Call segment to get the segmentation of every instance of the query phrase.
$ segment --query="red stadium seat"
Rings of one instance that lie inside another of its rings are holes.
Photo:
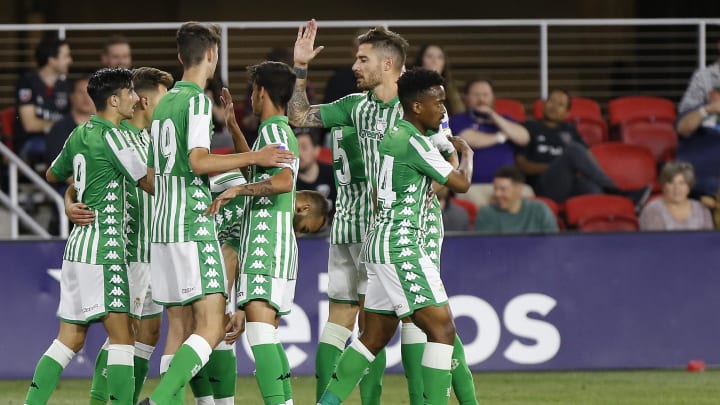
[[[333,163],[333,159],[332,152],[330,148],[320,146],[322,147],[318,148],[320,149],[318,156],[318,161],[327,164],[332,165]]]
[[[653,154],[647,147],[636,145],[631,145],[615,142],[593,145],[590,150],[600,166],[621,190],[638,190],[650,184],[655,184],[657,177],[657,170],[655,158]]]
[[[220,148],[215,148],[211,150],[211,153],[214,154],[221,155],[230,154],[235,152],[235,149],[232,147],[218,147]]]
[[[622,97],[611,100],[608,104],[608,111],[611,125],[619,125],[627,121],[635,119],[644,119],[647,121],[664,120],[674,122],[676,115],[675,104],[670,100],[664,98],[656,97],[631,96],[629,97]]]
[[[568,225],[577,226],[594,218],[612,218],[619,217],[636,218],[634,203],[629,199],[621,196],[600,194],[591,194],[572,197],[566,201],[566,216]]]
[[[540,196],[535,196],[530,198],[541,201],[547,205],[553,213],[556,219],[558,226],[560,230],[566,229],[564,221],[560,217],[560,206],[553,200],[549,198]]]
[[[469,218],[469,230],[474,230],[474,226],[477,214],[478,209],[473,202],[459,198],[453,196],[450,201],[466,210]]]
[[[3,141],[9,149],[13,149],[13,140],[15,129],[16,108],[13,106],[0,110],[0,128],[2,136]]]
[[[650,149],[658,162],[666,162],[674,158],[678,143],[678,138],[673,125],[673,122],[664,120],[648,121],[640,119],[627,121],[622,124],[620,128],[620,132],[622,141],[627,144],[644,146]]]
[[[588,118],[603,121],[601,110],[599,103],[592,99],[581,97],[572,97],[571,107],[568,116],[568,120],[576,120],[579,118]],[[543,116],[544,100],[540,99],[535,101],[533,108],[534,110],[534,117],[538,120],[542,120]]]
[[[607,216],[597,216],[588,218],[580,222],[577,229],[582,232],[608,232],[631,231],[637,231],[639,228],[638,219],[635,217],[620,215],[619,216],[611,215]]]
[[[578,132],[586,144],[590,147],[600,143],[607,142],[608,138],[608,130],[607,125],[604,120],[595,118],[585,117],[575,117],[575,125]]]
[[[512,99],[498,98],[495,101],[494,108],[496,112],[500,114],[510,116],[514,120],[519,123],[526,122],[526,113],[523,104],[518,101]]]

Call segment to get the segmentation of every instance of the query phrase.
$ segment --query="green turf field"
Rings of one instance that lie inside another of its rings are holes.
[[[475,373],[476,387],[480,404],[497,404],[512,405],[535,404],[611,405],[720,404],[720,370],[713,370],[700,373],[691,373],[682,370],[672,371],[559,372],[487,373]],[[90,384],[90,380],[62,380],[49,404],[54,405],[85,404]],[[407,404],[406,384],[402,375],[386,375],[384,382],[383,405]],[[0,381],[0,405],[22,405],[28,381]],[[294,401],[297,405],[314,404],[314,377],[293,377]],[[253,378],[241,377],[239,381],[236,399],[237,404],[262,404]],[[346,404],[359,404],[357,390]],[[158,380],[148,380],[145,392],[156,384]],[[185,404],[194,404],[189,394]],[[450,403],[457,404],[453,396]]]

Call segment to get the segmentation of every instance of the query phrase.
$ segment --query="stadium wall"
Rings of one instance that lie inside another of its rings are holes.
[[[717,270],[717,248],[720,244],[720,233],[584,234],[545,236],[458,236],[446,238],[442,258],[442,271],[459,332],[465,343],[467,359],[473,370],[530,370],[660,368],[682,366],[692,359],[703,359],[710,363],[718,363],[717,343],[720,339],[720,323],[718,319],[720,274]],[[35,364],[57,333],[56,309],[59,297],[59,273],[64,241],[39,242],[0,242],[0,296],[4,301],[0,311],[0,348],[4,360],[0,364],[0,378],[30,378]],[[302,238],[299,242],[300,271],[293,313],[283,321],[280,332],[295,374],[313,374],[317,338],[327,314],[326,296],[327,240]],[[69,377],[91,377],[95,353],[105,338],[101,326],[96,324],[91,330],[86,348],[73,361],[64,374]],[[239,373],[250,375],[254,368],[247,343],[238,344]],[[391,373],[401,371],[399,343],[396,337],[391,343],[387,358]],[[153,357],[152,373],[157,374],[160,346]]]

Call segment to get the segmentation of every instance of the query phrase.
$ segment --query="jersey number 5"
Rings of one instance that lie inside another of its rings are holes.
[[[160,121],[158,120],[153,121],[151,128],[151,134],[154,142],[159,149],[161,155],[166,159],[164,169],[161,165],[160,161],[157,158],[155,163],[157,171],[166,175],[171,173],[175,163],[177,148],[177,144],[175,126],[171,119],[167,119],[163,121],[162,128],[160,128]]]
[[[333,162],[339,162],[341,166],[340,169],[336,169],[335,173],[337,180],[340,185],[345,185],[350,184],[351,176],[347,153],[343,148],[342,150],[341,142],[343,138],[343,134],[342,129],[338,128],[333,130],[332,134],[333,140]]]
[[[378,181],[378,185],[377,196],[378,202],[382,202],[385,208],[390,208],[392,204],[396,199],[396,194],[392,189],[392,176],[394,161],[394,157],[386,155],[387,156],[383,156]]]

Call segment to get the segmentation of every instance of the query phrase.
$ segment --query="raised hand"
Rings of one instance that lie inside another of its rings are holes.
[[[472,150],[466,141],[462,138],[458,136],[448,136],[448,140],[452,143],[456,150],[459,151]]]
[[[68,205],[65,210],[66,214],[72,223],[79,226],[86,226],[92,224],[95,220],[95,215],[85,204],[78,202]]]
[[[237,125],[236,116],[235,117],[234,106],[231,94],[228,88],[224,87],[222,89],[222,94],[220,97],[221,101],[224,111],[224,115],[226,126]]]
[[[317,23],[313,18],[304,26],[299,27],[297,37],[294,48],[294,64],[305,68],[309,63],[312,60],[324,49],[324,46],[314,47],[315,40],[317,32]]]
[[[284,167],[285,165],[293,163],[296,157],[293,153],[280,144],[269,144],[256,152],[255,164],[265,167]]]

